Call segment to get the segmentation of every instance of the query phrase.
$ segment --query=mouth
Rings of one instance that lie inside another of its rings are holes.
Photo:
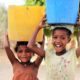
[[[20,57],[23,59],[27,59],[27,57]]]
[[[65,53],[67,51],[63,48],[65,47],[61,44],[54,44],[54,49],[55,47],[56,53],[57,55],[61,55]]]
[[[61,48],[63,46],[59,44],[55,44],[56,49],[57,48]]]
[[[27,62],[28,60],[26,57],[22,57],[20,60],[23,62]]]
[[[56,51],[57,52],[61,52],[63,50],[63,46],[60,44],[55,44],[54,47]]]
[[[21,57],[22,60],[27,60],[29,58],[25,57]]]

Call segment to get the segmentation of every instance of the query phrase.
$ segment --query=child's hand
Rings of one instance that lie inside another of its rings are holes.
[[[45,26],[46,19],[46,15],[44,15],[38,27],[41,29],[42,28]]]
[[[9,47],[10,47],[8,36],[8,33],[5,33],[3,37],[3,44],[4,48]]]

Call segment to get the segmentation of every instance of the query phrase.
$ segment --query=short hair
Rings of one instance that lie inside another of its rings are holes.
[[[66,31],[67,35],[70,36],[71,36],[72,32],[68,29],[64,27],[56,27],[52,30],[52,33],[53,35],[56,30],[62,30]]]
[[[15,48],[14,49],[16,53],[18,51],[18,47],[21,45],[24,45],[22,46],[26,45],[27,47],[28,42],[26,41],[17,41]]]

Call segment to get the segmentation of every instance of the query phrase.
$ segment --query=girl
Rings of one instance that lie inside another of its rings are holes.
[[[68,52],[66,49],[66,45],[70,42],[71,38],[71,34],[72,34],[70,30],[64,27],[57,27],[52,30],[52,42],[53,48],[51,49],[47,49],[45,52],[43,49],[39,48],[38,47],[33,45],[36,39],[36,37],[39,31],[42,27],[43,26],[39,27],[38,27],[34,33],[34,34],[31,40],[29,41],[28,48],[32,50],[38,54],[39,55],[43,57],[45,57],[46,67],[47,73],[46,80],[74,80],[75,78],[76,65],[77,59],[80,55],[80,51],[79,47],[76,51],[76,49],[70,49]]]
[[[27,42],[17,42],[16,48],[15,49],[18,59],[16,58],[14,54],[10,48],[10,43],[9,42],[8,35],[5,35],[4,40],[4,47],[7,55],[12,65],[13,69],[13,73],[14,75],[12,80],[38,80],[37,76],[39,67],[42,61],[43,57],[42,56],[38,56],[36,60],[33,62],[30,61],[32,56],[33,56],[33,51],[28,48],[27,46]]]

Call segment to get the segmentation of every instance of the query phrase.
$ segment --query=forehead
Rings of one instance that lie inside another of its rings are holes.
[[[19,44],[18,49],[28,49],[26,45],[20,45]]]
[[[52,32],[52,36],[56,35],[60,35],[67,36],[67,31],[63,30],[54,30],[56,31]]]
[[[24,51],[28,52],[33,53],[33,51],[29,49],[26,45],[22,45],[18,46],[17,52],[18,51]]]

